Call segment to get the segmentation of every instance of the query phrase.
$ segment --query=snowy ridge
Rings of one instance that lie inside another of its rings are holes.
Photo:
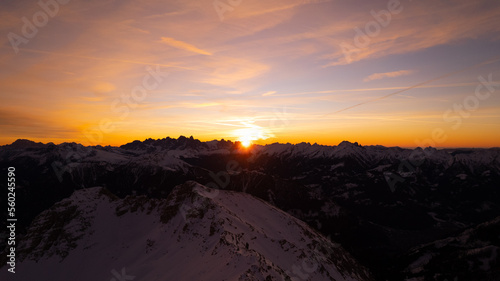
[[[366,149],[356,143],[352,143],[344,141],[337,146],[329,146],[314,144],[312,145],[308,143],[300,143],[295,145],[291,144],[283,144],[277,143],[264,146],[260,146],[259,152],[263,154],[274,155],[283,155],[295,157],[322,158],[333,158],[331,157],[340,158],[355,155],[359,156]]]
[[[425,244],[411,250],[409,255],[414,261],[406,268],[407,276],[412,276],[411,281],[425,280],[424,276],[430,271],[435,271],[435,268],[456,268],[460,266],[468,275],[468,279],[483,280],[497,280],[500,273],[500,261],[498,257],[500,254],[500,237],[498,234],[500,230],[500,216],[494,219],[465,230],[457,235]],[[443,279],[449,276],[442,276]]]
[[[367,270],[361,266],[343,249],[322,236],[302,222],[263,201],[242,193],[210,189],[194,182],[188,182],[175,188],[167,199],[151,199],[141,196],[131,196],[120,200],[103,188],[94,188],[79,190],[42,213],[34,221],[18,249],[21,261],[17,265],[14,280],[65,280],[110,280],[113,276],[111,272],[126,268],[126,273],[140,280],[208,280],[372,280]],[[5,270],[0,273],[0,279],[5,280]]]
[[[340,159],[350,158],[367,165],[374,165],[382,161],[410,161],[424,158],[434,163],[448,167],[455,163],[461,163],[467,166],[488,165],[493,165],[500,169],[500,149],[496,148],[486,149],[438,149],[430,147],[425,148],[405,149],[397,147],[371,146],[362,146],[357,143],[351,143],[347,141],[343,141],[337,146],[329,146],[306,143],[295,144],[297,145],[276,143],[263,146],[259,146],[255,149],[256,155],[266,155],[284,158],[295,158],[299,157],[309,159],[321,158]]]
[[[136,141],[117,147],[104,147],[100,146],[86,147],[80,144],[72,143],[65,143],[58,145],[37,143],[27,140],[18,140],[10,145],[0,147],[0,154],[6,161],[22,158],[29,158],[40,165],[50,166],[55,161],[59,161],[68,168],[74,168],[83,163],[97,163],[109,165],[120,165],[134,163],[142,166],[155,165],[171,171],[186,171],[191,166],[182,159],[203,157],[209,155],[228,155],[232,153],[247,153],[248,151],[240,150],[238,144],[230,141],[216,141],[202,142],[192,137],[188,138],[182,136],[177,139],[166,138],[155,140]],[[254,159],[264,155],[284,159],[290,158],[354,160],[364,167],[374,168],[382,162],[398,163],[402,161],[417,161],[424,159],[446,168],[458,164],[468,167],[472,170],[478,166],[487,166],[495,168],[500,172],[500,148],[480,149],[437,149],[430,147],[425,148],[405,149],[397,147],[371,146],[365,146],[343,140],[338,146],[330,146],[306,143],[292,144],[275,143],[263,146],[255,145],[249,150],[253,155]]]
[[[29,234],[18,248],[20,257],[26,260],[18,265],[19,272],[33,265],[40,276],[48,276],[48,271],[59,272],[60,264],[74,269],[60,272],[71,281],[70,272],[81,272],[81,263],[97,267],[95,274],[82,275],[91,279],[111,280],[111,270],[134,269],[131,275],[144,277],[155,270],[156,261],[162,266],[167,262],[176,266],[168,271],[174,279],[181,275],[178,260],[208,264],[201,267],[204,271],[233,267],[231,278],[245,280],[288,277],[292,280],[328,280],[340,272],[344,279],[362,277],[364,270],[356,270],[343,251],[339,251],[300,222],[246,194],[258,197],[302,220],[325,235],[333,237],[364,263],[379,280],[403,280],[410,277],[420,278],[430,272],[442,274],[441,280],[479,280],[471,277],[470,272],[492,278],[483,280],[499,280],[498,264],[500,251],[499,236],[472,235],[465,245],[451,240],[444,248],[429,243],[449,237],[497,217],[500,210],[498,187],[500,180],[500,148],[480,149],[468,148],[444,149],[426,148],[406,149],[397,147],[367,146],[344,142],[337,146],[276,144],[243,148],[237,143],[222,141],[201,142],[192,138],[181,138],[138,141],[119,147],[102,146],[86,147],[76,143],[44,144],[22,140],[0,147],[0,160],[4,167],[15,166],[19,174],[17,198],[25,207],[18,209],[20,218],[16,230]],[[190,180],[242,193],[208,190],[198,185],[186,184],[187,188],[178,187]],[[177,237],[190,252],[198,249],[199,256],[182,256],[187,252],[172,248]],[[87,187],[106,186],[101,194]],[[48,267],[46,271],[36,266],[36,261]],[[267,215],[256,218],[248,217],[262,212]],[[137,259],[128,258],[133,253],[141,253]],[[473,267],[464,266],[464,261],[474,263]],[[33,280],[32,276],[25,275],[21,280]],[[500,231],[480,231],[488,235]],[[407,252],[412,249],[423,249],[419,252]],[[112,193],[124,199],[113,199]],[[9,235],[4,229],[0,236]],[[273,257],[278,248],[281,254]],[[242,201],[254,202],[247,206]],[[154,252],[156,260],[148,255]],[[285,266],[278,261],[287,260]],[[191,274],[200,273],[183,270]],[[167,257],[175,252],[174,258]]]

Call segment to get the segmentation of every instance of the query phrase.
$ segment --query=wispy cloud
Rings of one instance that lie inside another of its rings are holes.
[[[28,113],[22,112],[17,108],[7,109],[0,106],[0,128],[4,134],[4,136],[0,137],[0,141],[7,143],[13,142],[17,138],[35,138],[47,141],[54,141],[57,139],[62,139],[67,140],[73,138],[78,132],[78,130],[71,126],[67,126],[66,124],[56,124],[51,118],[37,112]]]
[[[213,54],[209,52],[198,48],[188,43],[181,41],[176,40],[172,38],[164,37],[162,37],[161,40],[164,43],[170,46],[183,50],[200,54],[211,56]]]
[[[368,76],[363,79],[364,82],[368,82],[370,81],[377,80],[385,78],[391,78],[395,77],[408,75],[414,72],[411,70],[400,70],[398,71],[389,72],[381,73],[375,73]]]
[[[92,88],[92,90],[95,94],[100,95],[109,93],[117,89],[116,88],[112,83],[106,82],[99,82],[101,83],[96,83]]]
[[[451,6],[442,1],[406,1],[402,13],[391,16],[391,22],[370,39],[365,48],[355,46],[356,26],[364,32],[367,23],[375,20],[369,11],[385,9],[384,2],[363,0],[363,5],[346,1],[301,0],[245,1],[224,14],[225,20],[221,23],[211,1],[152,0],[147,3],[87,0],[62,7],[55,18],[26,44],[19,45],[20,52],[16,55],[7,36],[0,37],[0,95],[4,108],[0,107],[1,128],[9,138],[0,139],[0,144],[10,142],[16,137],[86,141],[81,129],[97,127],[103,117],[117,122],[117,130],[105,136],[105,144],[122,144],[126,138],[159,137],[166,131],[173,136],[179,134],[219,138],[231,135],[234,127],[190,122],[194,120],[210,121],[234,119],[236,125],[252,116],[257,126],[268,127],[275,118],[274,109],[285,107],[293,112],[286,118],[294,123],[282,132],[272,131],[280,141],[332,141],[332,136],[336,135],[362,142],[367,130],[376,129],[373,134],[388,136],[393,125],[403,127],[408,111],[417,117],[432,104],[429,112],[439,117],[453,103],[463,101],[463,96],[473,94],[478,82],[476,75],[487,76],[491,71],[495,81],[499,76],[497,59],[477,65],[478,72],[467,71],[443,73],[461,68],[463,63],[476,61],[480,55],[492,56],[500,43],[500,26],[497,21],[500,5],[499,1],[479,1],[457,0]],[[22,16],[28,18],[41,8],[35,3],[17,1],[15,5],[7,5],[0,13],[0,34],[12,32],[22,35]],[[170,76],[157,88],[147,91],[147,98],[136,105],[131,98],[132,90],[139,86],[156,65]],[[348,61],[340,46],[343,41],[355,47]],[[488,105],[498,112],[500,102],[492,96],[487,103],[481,103],[481,110]],[[131,114],[126,120],[119,120],[126,108]],[[493,124],[499,118],[492,115],[484,122]],[[450,56],[442,56],[442,48],[451,49]],[[456,137],[467,136],[471,132],[464,129]],[[392,138],[394,144],[402,145],[401,138]],[[394,117],[394,112],[403,108],[405,113]],[[386,120],[387,127],[372,120]],[[423,135],[433,130],[422,126]],[[404,141],[412,143],[415,132]],[[397,120],[402,123],[389,123],[388,119]],[[364,114],[362,119],[348,118]],[[494,141],[500,141],[500,135],[495,135]],[[397,76],[405,79],[385,79]],[[411,100],[401,94],[414,96]]]
[[[364,32],[365,25],[373,19],[368,12],[364,12],[364,19],[352,16],[357,20],[344,20],[351,26],[349,31],[329,34],[332,39],[330,43],[334,45],[336,51],[325,55],[324,58],[330,61],[325,67],[332,66],[345,65],[369,59],[379,58],[396,54],[404,54],[426,49],[436,46],[453,43],[459,40],[474,39],[481,37],[490,37],[500,31],[499,25],[494,23],[500,9],[499,4],[492,4],[487,8],[478,2],[461,0],[452,6],[439,3],[434,5],[432,10],[429,10],[429,2],[413,2],[405,5],[400,15],[409,20],[404,20],[396,24],[392,22],[381,30],[377,36],[366,36],[368,44],[356,47],[355,38],[362,36],[353,29],[357,27]],[[347,44],[345,48],[349,54],[349,60],[341,47],[342,44]],[[472,11],[482,9],[482,13],[470,13]]]
[[[272,95],[276,93],[276,91],[269,91],[267,92],[262,94],[262,96],[268,96]]]
[[[41,50],[32,49],[18,48],[23,52],[35,53],[42,54],[58,56],[88,60],[106,61],[111,62],[131,64],[144,65],[148,66],[152,65],[156,65],[164,67],[172,67],[184,69],[188,69],[188,68],[175,65],[171,64],[162,64],[151,62],[140,61],[134,60],[128,60],[111,58],[99,57],[80,55],[70,54],[58,52],[53,52]],[[0,48],[7,49],[9,48],[4,46]]]

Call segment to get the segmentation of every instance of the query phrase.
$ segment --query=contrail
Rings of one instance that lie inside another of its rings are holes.
[[[336,114],[356,107],[369,103],[384,99],[401,93],[421,86],[441,79],[463,72],[470,69],[489,64],[496,62],[500,60],[500,56],[496,56],[485,61],[475,65],[471,66],[455,71],[442,75],[426,81],[422,82],[401,90],[388,94],[384,96],[372,99],[365,102],[359,103],[331,113],[326,114],[321,116],[322,117],[332,114]]]
[[[397,87],[371,88],[344,89],[331,90],[319,91],[304,92],[285,94],[274,94],[273,97],[292,96],[296,96],[314,94],[328,94],[348,92],[357,92],[376,91],[395,90],[406,89],[408,86],[399,86]],[[439,88],[454,87],[465,86],[476,85],[478,82],[465,82],[463,83],[446,84],[428,85],[423,85],[417,87],[419,88]]]
[[[22,51],[33,53],[36,53],[54,55],[61,56],[78,58],[95,60],[104,61],[108,61],[126,63],[142,65],[156,65],[164,67],[176,68],[187,69],[191,70],[191,68],[174,65],[153,63],[134,61],[130,60],[126,60],[107,58],[78,55],[61,53],[38,50],[21,48],[20,48],[21,52]]]

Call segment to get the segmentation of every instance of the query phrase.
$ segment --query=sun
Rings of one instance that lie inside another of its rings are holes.
[[[237,137],[242,146],[246,148],[250,147],[253,143],[255,141],[261,139],[265,139],[267,138],[263,132],[263,130],[261,127],[251,124],[246,124],[246,128],[239,129],[234,131],[234,133]]]
[[[253,141],[258,139],[255,133],[255,129],[251,128],[247,128],[243,129],[237,130],[238,141],[242,144],[241,145],[247,148],[251,146]]]
[[[251,140],[247,139],[243,139],[239,141],[241,142],[241,143],[244,147],[248,147],[251,146],[252,142]]]

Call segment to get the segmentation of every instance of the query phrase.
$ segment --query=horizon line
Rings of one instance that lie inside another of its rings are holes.
[[[305,144],[322,146],[331,147],[335,147],[340,145],[341,143],[346,142],[363,147],[377,146],[381,146],[387,148],[391,148],[414,149],[420,148],[424,149],[429,147],[440,150],[447,149],[491,149],[500,148],[500,146],[492,146],[488,147],[480,146],[471,147],[457,146],[435,146],[437,147],[429,146],[425,147],[415,146],[389,146],[378,144],[367,144],[363,145],[358,142],[354,142],[347,140],[343,140],[337,145],[314,143],[304,141],[292,143],[293,142],[287,142],[285,143],[276,141],[264,144],[252,143],[251,147],[257,146],[261,146],[263,147],[274,144],[293,145]],[[51,144],[55,145],[59,145],[67,143],[70,144],[72,143],[79,144],[85,147],[119,147],[136,141],[143,142],[149,139],[155,140],[156,141],[168,138],[175,140],[177,140],[183,137],[187,139],[192,139],[204,143],[215,141],[228,141],[235,144],[241,143],[241,141],[222,138],[218,139],[203,141],[192,136],[187,137],[183,135],[178,136],[180,137],[175,138],[169,137],[155,139],[151,138],[147,138],[143,140],[137,139],[123,144],[117,145],[106,144],[106,145],[101,144],[91,145],[84,145],[83,143],[71,141],[66,141],[58,143],[55,143],[51,141],[46,143],[33,141],[34,140],[23,138],[19,138],[11,143],[0,144],[0,147],[8,146],[13,144],[18,141],[28,141],[37,144],[47,145]]]

